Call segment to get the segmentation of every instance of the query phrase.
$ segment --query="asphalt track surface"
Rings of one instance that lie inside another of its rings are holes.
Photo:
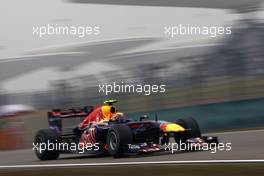
[[[96,163],[117,163],[140,162],[173,161],[189,161],[212,160],[264,160],[264,130],[253,130],[251,131],[247,131],[227,132],[223,133],[207,134],[208,135],[215,135],[219,137],[220,141],[224,143],[231,142],[232,149],[229,151],[218,151],[215,153],[211,153],[211,151],[182,152],[177,152],[173,154],[170,151],[139,155],[122,158],[113,158],[109,156],[82,155],[70,154],[61,154],[58,160],[48,161],[39,161],[36,157],[32,149],[22,150],[8,151],[4,151],[0,152],[0,166],[27,165],[41,165],[64,164],[73,164]]]

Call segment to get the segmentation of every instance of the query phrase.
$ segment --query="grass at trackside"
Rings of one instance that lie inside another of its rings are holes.
[[[15,176],[17,175],[22,176],[35,175],[42,176],[51,175],[78,176],[89,176],[87,175],[97,176],[101,175],[106,176],[122,176],[120,175],[131,176],[141,175],[148,176],[156,176],[154,175],[163,176],[173,176],[177,175],[184,176],[221,176],[225,175],[230,176],[264,176],[264,164],[258,164],[254,163],[248,164],[244,163],[242,164],[226,164],[192,165],[155,165],[133,166],[100,166],[96,167],[66,168],[60,168],[24,169],[0,170],[0,175],[7,176]]]

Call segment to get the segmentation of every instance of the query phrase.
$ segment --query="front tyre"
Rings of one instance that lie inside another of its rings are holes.
[[[113,125],[109,130],[107,135],[107,139],[108,151],[111,156],[115,157],[119,157],[123,156],[127,146],[127,144],[131,144],[133,142],[133,138],[131,130],[128,126],[124,125]]]
[[[58,158],[59,156],[59,151],[55,149],[59,140],[59,135],[55,130],[49,129],[41,129],[43,130],[39,130],[36,135],[34,141],[34,145],[37,146],[37,149],[33,149],[35,150],[35,153],[38,159],[43,160],[54,160]]]
[[[184,138],[187,139],[192,138],[201,137],[201,131],[199,126],[195,119],[189,117],[189,118],[178,119],[175,123],[180,125],[186,129],[190,130],[185,134],[184,133]]]

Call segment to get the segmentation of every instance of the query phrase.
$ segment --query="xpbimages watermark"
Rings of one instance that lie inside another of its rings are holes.
[[[79,38],[82,38],[91,35],[99,35],[101,31],[99,26],[77,26],[67,25],[49,24],[45,24],[47,25],[37,26],[33,26],[32,31],[33,36],[37,36],[41,38],[46,36],[59,35],[68,35],[75,36]]]
[[[176,25],[169,25],[164,27],[164,35],[168,36],[172,38],[175,36],[180,35],[201,35],[205,36],[216,37],[224,35],[231,35],[232,33],[232,27],[230,26],[194,26],[190,24],[180,24]]]
[[[47,150],[50,151],[55,151],[53,150],[62,151],[72,151],[80,153],[83,153],[87,151],[97,151],[101,148],[99,148],[99,143],[78,143],[78,144],[73,142],[71,143],[53,142],[48,140],[46,143],[33,143],[33,148],[31,148],[35,151],[39,151],[37,152],[41,153]]]
[[[210,153],[215,153],[218,151],[231,151],[232,147],[232,143],[230,142],[224,143],[218,142],[220,143],[205,143],[201,144],[191,143],[184,143],[180,141],[179,143],[168,143],[164,144],[164,150],[169,151],[173,154],[174,153],[178,151],[210,151]]]
[[[166,85],[162,84],[161,85],[153,84],[143,84],[145,85],[139,84],[132,84],[122,83],[124,82],[118,83],[114,82],[111,84],[99,84],[98,87],[98,92],[107,95],[113,93],[136,93],[140,94],[149,95],[153,93],[165,93],[166,89]]]

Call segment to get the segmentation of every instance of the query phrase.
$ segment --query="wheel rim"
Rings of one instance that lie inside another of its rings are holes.
[[[117,137],[115,133],[113,132],[111,132],[109,136],[109,144],[111,149],[114,150],[116,149],[117,145]]]

